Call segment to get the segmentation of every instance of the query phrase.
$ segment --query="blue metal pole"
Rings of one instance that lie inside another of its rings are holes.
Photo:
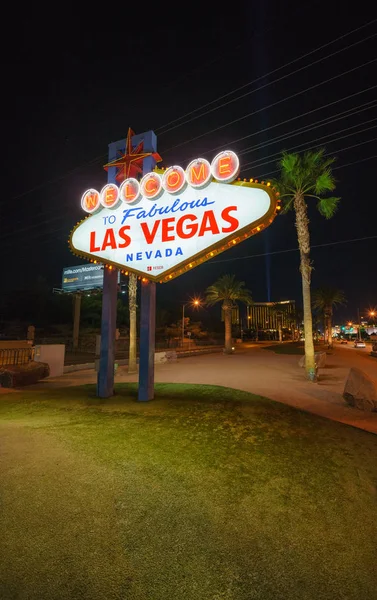
[[[114,395],[114,374],[115,352],[115,343],[117,308],[117,295],[118,273],[116,269],[109,269],[105,268],[104,272],[102,306],[101,333],[99,369],[97,380],[97,396],[101,398],[107,398]],[[109,144],[109,162],[115,159],[117,154],[117,150],[125,146],[125,140]],[[112,167],[108,169],[108,183],[116,183],[116,168]]]
[[[154,399],[154,366],[155,344],[155,318],[156,296],[156,282],[146,281],[141,283],[141,304],[140,327],[139,379],[138,396],[138,401],[148,401]],[[152,152],[157,150],[156,135],[151,131],[143,134],[144,146],[144,150],[148,152]],[[155,162],[152,157],[147,157],[143,162],[143,175],[149,172],[154,168]]]
[[[139,366],[139,378],[138,401],[146,401],[154,399],[154,366],[155,344],[155,316],[156,294],[156,283],[149,281],[144,281],[141,285],[141,306],[140,329],[140,343]]]

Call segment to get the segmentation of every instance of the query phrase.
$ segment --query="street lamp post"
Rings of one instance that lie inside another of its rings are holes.
[[[190,301],[182,304],[182,349],[184,346],[184,327],[185,311],[185,307],[188,305],[196,306],[200,306],[201,302],[197,299],[195,299]]]

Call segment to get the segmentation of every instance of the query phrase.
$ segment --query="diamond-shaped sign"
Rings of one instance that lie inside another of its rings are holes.
[[[72,232],[70,243],[75,254],[127,271],[131,271],[154,281],[168,281],[262,230],[272,222],[276,214],[277,199],[271,186],[237,181],[230,184],[212,182],[200,189],[188,185],[176,195],[165,191],[158,197],[150,200],[143,197],[136,202],[128,204],[123,201],[113,209],[101,208],[82,221]]]

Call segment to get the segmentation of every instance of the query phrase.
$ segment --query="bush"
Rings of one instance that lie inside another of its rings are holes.
[[[49,376],[50,372],[49,365],[46,363],[32,361],[25,365],[20,365],[0,367],[0,386],[7,388],[21,387],[35,383]]]

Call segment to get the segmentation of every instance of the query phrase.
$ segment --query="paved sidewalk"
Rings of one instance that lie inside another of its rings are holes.
[[[177,362],[156,366],[155,375],[156,382],[210,384],[234,388],[261,395],[297,408],[377,434],[377,413],[367,413],[348,406],[342,397],[345,382],[351,366],[357,366],[372,376],[377,372],[377,361],[367,356],[349,353],[337,347],[332,355],[327,355],[327,367],[320,370],[320,380],[317,385],[305,381],[303,369],[298,367],[299,355],[280,355],[264,350],[260,347],[247,347],[238,350],[234,355],[212,354],[182,359]],[[69,386],[96,382],[96,373],[92,370],[70,373],[58,378],[53,378],[44,381],[30,389]],[[114,381],[119,382],[137,381],[138,375],[127,375],[127,367],[119,367]]]

